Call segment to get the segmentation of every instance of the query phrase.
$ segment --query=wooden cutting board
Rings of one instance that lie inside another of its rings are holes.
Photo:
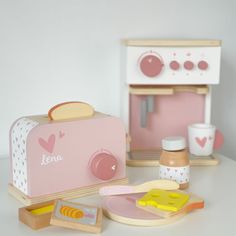
[[[164,211],[152,206],[141,206],[137,203],[137,199],[136,201],[136,205],[137,207],[146,211],[162,217],[167,218],[172,217],[178,215],[182,213],[187,213],[195,209],[199,209],[204,208],[204,200],[201,198],[193,194],[190,194],[190,197],[188,201],[183,208],[175,212],[173,211]],[[134,198],[133,200],[135,200]]]
[[[113,220],[122,223],[130,225],[143,226],[153,226],[164,225],[169,224],[175,222],[185,216],[190,209],[193,210],[189,207],[185,207],[187,208],[183,211],[177,213],[168,217],[161,216],[145,210],[136,207],[136,200],[142,197],[145,193],[136,193],[136,194],[109,196],[103,198],[102,204],[104,215]]]

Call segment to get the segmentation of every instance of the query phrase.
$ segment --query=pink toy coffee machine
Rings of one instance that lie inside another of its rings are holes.
[[[157,165],[161,146],[161,140],[166,137],[171,136],[182,136],[187,138],[187,126],[194,123],[210,123],[211,117],[211,85],[219,83],[221,46],[221,42],[216,40],[131,40],[125,40],[125,47],[125,73],[122,77],[127,79],[123,90],[124,106],[122,111],[124,120],[131,139],[128,149],[130,150],[127,164],[136,166],[147,165]],[[195,158],[190,162],[193,164],[216,164],[218,161],[213,155],[207,159]]]

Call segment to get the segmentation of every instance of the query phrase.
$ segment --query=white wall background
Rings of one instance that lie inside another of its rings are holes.
[[[192,39],[223,39],[222,58],[221,85],[214,88],[213,101],[213,122],[225,133],[226,143],[222,153],[236,159],[236,130],[235,126],[236,104],[236,46],[235,42],[236,32],[235,24],[236,20],[236,0],[230,0],[37,0],[0,0],[0,130],[0,155],[8,154],[8,131],[12,122],[20,116],[46,113],[51,106],[63,101],[74,100],[80,100],[89,102],[98,110],[115,115],[120,115],[120,39],[129,38],[162,38],[179,39],[183,38]]]

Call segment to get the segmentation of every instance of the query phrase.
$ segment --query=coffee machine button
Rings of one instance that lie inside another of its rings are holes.
[[[208,67],[208,63],[206,61],[202,60],[203,61],[199,61],[198,66],[199,69],[202,70],[206,70]]]
[[[191,61],[185,61],[184,64],[184,68],[187,70],[192,70],[194,67],[194,63]]]
[[[155,77],[159,75],[161,71],[163,66],[163,62],[162,62],[161,58],[160,58],[156,55],[155,55],[150,54],[143,57],[140,62],[140,68],[143,74],[148,77]]]
[[[108,180],[114,177],[115,174],[117,169],[118,163],[116,158],[111,154],[105,153],[104,152],[97,154],[92,160],[90,166],[91,171],[94,176],[99,179],[104,180]]]
[[[177,70],[181,67],[180,66],[179,62],[178,62],[174,60],[172,61],[171,61],[169,65],[172,70]]]

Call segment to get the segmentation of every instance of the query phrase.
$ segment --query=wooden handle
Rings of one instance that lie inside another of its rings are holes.
[[[147,182],[144,183],[135,187],[136,191],[139,192],[144,191],[142,192],[147,192],[151,189],[155,189],[170,190],[175,190],[179,189],[179,184],[176,182],[171,180],[163,179],[158,179],[160,180],[155,180]]]

